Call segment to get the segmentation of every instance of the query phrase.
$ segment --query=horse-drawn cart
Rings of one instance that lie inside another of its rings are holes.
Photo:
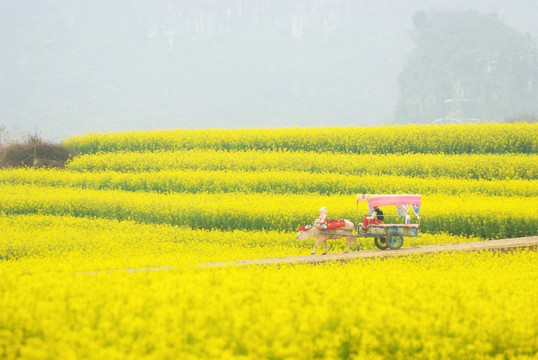
[[[357,220],[355,224],[346,219],[334,220],[326,220],[326,208],[322,207],[324,217],[320,216],[312,225],[300,226],[296,240],[304,240],[310,238],[316,239],[312,254],[316,253],[317,245],[324,244],[324,254],[327,254],[327,240],[345,237],[347,241],[346,253],[350,250],[350,244],[354,242],[358,251],[357,238],[373,238],[376,246],[382,250],[388,249],[395,250],[402,246],[404,237],[419,237],[420,218],[418,214],[421,204],[421,195],[374,195],[358,194],[357,199]],[[363,217],[362,223],[359,222],[359,203],[363,201],[367,203],[369,214]],[[396,215],[385,215],[379,207],[396,206]]]

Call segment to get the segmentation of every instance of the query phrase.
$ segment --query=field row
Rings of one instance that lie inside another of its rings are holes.
[[[0,190],[0,207],[5,214],[35,214],[66,215],[80,217],[92,217],[186,226],[194,228],[229,230],[239,229],[250,230],[277,230],[292,231],[302,224],[310,224],[318,215],[318,209],[322,206],[329,207],[329,217],[357,220],[355,195],[320,195],[213,193],[190,194],[186,193],[158,194],[152,193],[46,187],[1,185]],[[471,235],[488,238],[499,238],[535,235],[538,231],[538,197],[500,197],[473,195],[463,197],[439,194],[423,198],[421,229],[425,232],[445,232],[457,235]],[[367,212],[366,205],[362,202],[359,211],[362,215]]]
[[[0,215],[0,226],[2,230],[0,241],[0,260],[4,266],[12,266],[12,271],[22,273],[31,272],[31,267],[39,267],[42,271],[67,272],[83,272],[98,270],[138,268],[161,266],[184,266],[202,263],[273,257],[293,256],[310,254],[315,239],[300,241],[295,240],[296,232],[278,231],[257,231],[235,230],[230,231],[199,229],[193,229],[162,224],[149,224],[98,218],[91,219],[68,216],[38,215]],[[420,237],[406,239],[406,246],[415,246],[476,241],[481,238],[442,234],[424,234]],[[329,252],[343,252],[345,248],[345,240],[336,240],[328,242]],[[359,250],[376,249],[372,239],[358,239]]]
[[[132,172],[126,173],[110,171],[94,172],[82,172],[49,170],[19,169],[15,170],[0,170],[0,184],[11,185],[31,185],[61,187],[72,187],[85,189],[137,191],[167,193],[173,192],[206,193],[236,192],[251,193],[300,194],[307,193],[329,195],[333,194],[374,193],[396,194],[401,193],[418,193],[424,195],[439,194],[459,195],[480,194],[494,196],[538,196],[538,180],[473,180],[446,178],[414,178],[403,176],[392,176],[335,174],[264,170],[260,172],[223,170],[212,171],[202,170],[165,170],[158,172]]]
[[[108,359],[133,358],[289,358],[302,359],[325,358],[367,358],[371,359],[404,358],[424,359],[435,358],[533,358],[538,351],[538,314],[535,310],[538,293],[530,290],[538,285],[536,271],[537,251],[523,251],[504,254],[488,252],[449,254],[304,266],[295,266],[206,269],[183,267],[173,271],[129,274],[124,272],[104,273],[94,275],[47,271],[46,263],[64,262],[73,265],[79,258],[46,258],[35,263],[24,261],[15,273],[10,263],[0,262],[0,358],[85,358]]]
[[[533,154],[537,153],[538,124],[483,124],[479,125],[450,125],[347,127],[270,129],[228,129],[135,131],[77,136],[64,140],[64,144],[81,153],[113,152],[122,151],[148,151],[198,149],[231,150],[264,150],[332,152],[361,154],[420,153],[468,154],[475,153],[522,153]]]
[[[538,180],[538,155],[435,155],[431,154],[393,155],[322,154],[310,152],[248,151],[237,151],[194,150],[188,151],[138,153],[134,152],[93,154],[75,157],[67,166],[67,170],[85,172],[115,171],[124,172],[141,172],[171,170],[209,170],[254,171],[296,171],[320,174],[373,175],[392,175],[414,177],[442,177],[463,179],[508,180],[519,179]]]

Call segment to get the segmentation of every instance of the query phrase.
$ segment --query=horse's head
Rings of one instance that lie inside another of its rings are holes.
[[[305,225],[307,226],[301,225],[299,228],[299,232],[296,238],[298,240],[304,240],[312,236],[311,235],[311,234],[313,227],[312,225]]]

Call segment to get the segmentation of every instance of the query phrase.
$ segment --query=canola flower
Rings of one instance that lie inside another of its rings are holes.
[[[115,152],[120,151],[145,151],[202,149],[225,150],[252,150],[311,151],[323,153],[385,154],[398,153],[402,154],[415,153],[474,154],[499,153],[520,153],[533,154],[537,153],[538,124],[521,123],[520,124],[428,125],[352,127],[302,128],[272,129],[227,129],[131,131],[101,134],[93,134],[71,137],[63,141],[65,145],[81,153]]]
[[[355,195],[319,195],[219,193],[177,193],[163,194],[109,190],[98,190],[29,186],[0,185],[0,207],[5,214],[29,214],[62,215],[129,220],[150,223],[164,223],[195,228],[230,230],[236,229],[253,230],[296,230],[299,224],[310,224],[316,216],[315,210],[326,205],[330,210],[333,218],[346,218],[356,222],[362,221],[362,216],[367,213],[366,205],[361,203],[362,213],[357,214]],[[446,232],[458,235],[470,235],[487,238],[498,238],[534,235],[538,232],[538,197],[505,197],[473,195],[463,197],[440,194],[424,197],[421,227],[423,232]]]
[[[440,359],[445,358],[533,358],[538,351],[538,316],[534,309],[538,296],[534,289],[538,284],[535,268],[538,256],[534,250],[502,254],[493,252],[443,254],[395,259],[360,261],[342,264],[236,267],[214,269],[185,267],[162,272],[77,274],[66,272],[37,271],[20,275],[0,265],[0,307],[0,357],[8,359],[63,358],[156,358],[294,358],[301,359],[324,358],[338,359],[355,358],[383,359],[392,358]]]
[[[329,207],[331,216],[356,220],[355,192],[423,193],[421,237],[405,239],[404,246],[451,243],[538,234],[536,124],[473,125],[303,129],[185,130],[96,134],[67,139],[63,142],[87,155],[76,157],[64,171],[20,169],[0,172],[0,359],[72,358],[107,359],[294,358],[445,359],[534,358],[538,352],[538,314],[534,309],[538,300],[537,251],[436,254],[384,260],[362,260],[338,264],[206,268],[201,263],[309,254],[314,240],[295,241],[297,225],[311,223],[321,205]],[[329,252],[342,252],[345,240],[329,241]],[[372,239],[359,239],[360,250],[375,248]],[[128,271],[155,267],[160,271]]]
[[[118,190],[168,193],[172,192],[205,193],[220,193],[239,192],[243,193],[318,194],[330,195],[335,194],[345,195],[351,193],[419,193],[424,196],[439,193],[443,194],[465,196],[471,194],[478,194],[500,196],[538,196],[538,180],[485,180],[442,178],[416,178],[404,176],[352,175],[335,173],[314,175],[310,172],[294,171],[263,171],[259,172],[247,171],[170,170],[143,172],[119,172],[115,171],[79,172],[48,169],[27,169],[0,170],[0,184],[13,185],[30,185],[64,187],[101,190]]]
[[[114,219],[80,218],[69,216],[35,215],[5,215],[0,218],[0,226],[3,230],[0,239],[0,261],[14,273],[32,272],[39,268],[57,272],[62,271],[77,272],[165,266],[182,266],[204,263],[272,257],[304,255],[310,253],[314,240],[302,241],[295,240],[296,231],[257,231],[235,230],[230,231],[197,229],[173,226],[166,224],[148,224],[131,221],[119,221]],[[420,237],[406,239],[406,246],[465,242],[482,240],[478,238],[441,234],[424,234]],[[330,252],[343,252],[345,248],[345,240],[337,240],[329,242]],[[361,250],[376,249],[372,239],[359,239],[358,244]]]
[[[538,180],[538,155],[519,154],[515,155],[503,154],[470,154],[456,155],[434,154],[415,154],[411,155],[391,154],[386,155],[372,154],[371,155],[319,153],[312,152],[253,151],[182,150],[173,152],[168,151],[139,153],[133,152],[103,153],[79,156],[73,159],[67,166],[70,171],[97,172],[109,170],[123,172],[139,172],[173,170],[180,170],[262,171],[296,171],[309,172],[321,176],[331,174],[362,175],[393,175],[413,177],[442,177],[463,179],[508,180],[519,179]]]

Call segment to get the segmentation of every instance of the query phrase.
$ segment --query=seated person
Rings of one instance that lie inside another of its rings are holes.
[[[378,207],[374,207],[373,211],[370,217],[372,219],[376,219],[382,222],[383,222],[384,218],[383,211]]]
[[[366,217],[365,217],[362,228],[365,229],[370,225],[374,225],[378,224],[383,223],[384,217],[383,212],[379,207],[375,207],[372,209],[370,209],[370,216]]]

